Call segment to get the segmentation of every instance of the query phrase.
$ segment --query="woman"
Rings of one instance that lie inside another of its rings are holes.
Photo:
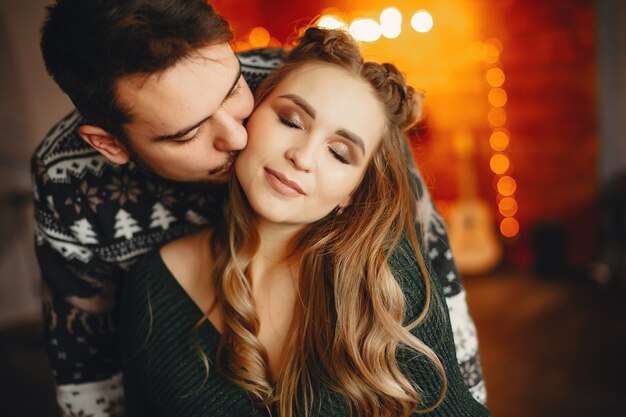
[[[287,58],[286,64],[271,75],[257,90],[257,105],[247,124],[248,144],[236,161],[222,226],[174,241],[144,258],[132,271],[124,296],[123,350],[128,353],[124,371],[128,415],[199,416],[311,416],[406,416],[419,411],[434,416],[488,416],[488,411],[473,399],[461,380],[445,306],[421,256],[413,222],[415,209],[402,146],[403,131],[418,119],[419,97],[392,64],[363,63],[357,44],[343,32],[309,28]],[[390,263],[406,257],[418,262],[423,276],[390,273]]]

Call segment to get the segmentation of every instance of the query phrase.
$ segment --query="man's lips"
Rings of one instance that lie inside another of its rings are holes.
[[[273,188],[280,193],[289,196],[307,195],[306,194],[299,185],[299,184],[295,182],[290,180],[285,176],[278,172],[266,167],[265,169],[266,177],[268,181]]]
[[[221,165],[221,166],[209,171],[208,174],[211,176],[218,175],[222,175],[226,174],[230,172],[233,166],[235,159],[235,155],[233,155],[225,164]]]

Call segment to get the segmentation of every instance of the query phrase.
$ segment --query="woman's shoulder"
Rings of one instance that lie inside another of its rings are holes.
[[[163,262],[171,273],[178,281],[187,280],[196,275],[200,271],[206,269],[207,263],[207,258],[210,254],[209,247],[209,240],[213,229],[204,229],[197,232],[172,241],[162,246],[159,250],[159,254]]]
[[[190,299],[204,312],[211,303],[215,295],[213,278],[211,272],[212,268],[212,257],[210,247],[210,240],[214,229],[204,229],[195,233],[173,241],[161,247],[159,253],[163,263],[171,276],[185,292]]]

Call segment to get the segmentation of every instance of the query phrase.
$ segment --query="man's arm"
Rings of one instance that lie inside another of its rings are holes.
[[[411,179],[414,187],[414,194],[417,200],[417,206],[416,221],[419,227],[418,235],[427,259],[431,266],[432,270],[442,287],[449,310],[451,324],[453,331],[457,358],[464,381],[466,385],[476,400],[484,404],[486,403],[486,390],[482,375],[476,329],[468,310],[465,290],[450,248],[445,223],[433,204],[432,199],[416,166],[409,146],[405,141],[405,151]]]
[[[57,400],[64,416],[78,415],[106,416],[123,414],[123,394],[117,347],[117,332],[113,315],[114,307],[113,299],[116,287],[114,282],[106,276],[112,272],[104,265],[97,266],[89,243],[98,240],[97,232],[84,219],[86,204],[73,196],[63,195],[51,180],[41,161],[34,155],[32,163],[35,216],[36,252],[42,276],[44,300],[43,319],[45,346],[57,385]],[[66,214],[72,210],[83,215],[69,220]]]

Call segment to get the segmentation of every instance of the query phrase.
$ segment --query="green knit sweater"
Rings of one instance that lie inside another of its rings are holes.
[[[205,321],[195,333],[190,332],[203,314],[182,288],[165,265],[158,251],[154,251],[138,262],[129,275],[125,285],[122,303],[122,349],[124,356],[124,381],[127,417],[142,416],[186,417],[203,416],[268,416],[267,410],[256,408],[250,395],[218,374],[214,360],[220,334],[210,322]],[[463,382],[457,363],[452,332],[444,299],[436,279],[430,280],[440,302],[433,306],[427,319],[411,332],[436,352],[445,368],[448,384],[445,400],[436,410],[424,415],[446,417],[489,416],[488,410],[474,399]],[[425,302],[424,285],[415,261],[405,240],[390,258],[390,265],[405,295],[406,307],[406,323],[417,317]],[[441,380],[433,365],[424,359],[405,358],[400,355],[399,359],[403,372],[422,389],[427,401],[434,402],[440,390]],[[348,416],[346,401],[338,394],[319,386],[312,414],[318,416]],[[202,348],[210,360],[208,377],[197,348]]]

